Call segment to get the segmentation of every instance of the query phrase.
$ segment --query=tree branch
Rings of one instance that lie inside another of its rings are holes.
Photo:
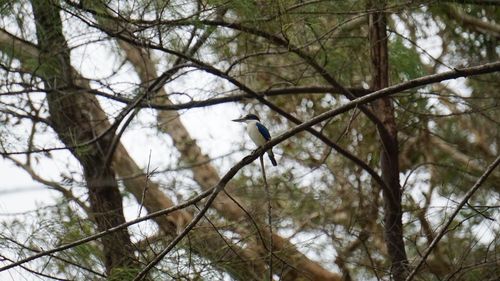
[[[451,5],[445,5],[445,8],[443,10],[449,17],[458,23],[463,25],[466,27],[479,32],[489,34],[500,40],[500,25],[489,21],[484,21],[480,19],[466,14],[460,11],[455,7]]]
[[[241,93],[228,96],[211,98],[205,100],[193,101],[176,104],[171,104],[157,103],[153,101],[141,102],[138,106],[145,108],[151,108],[161,110],[178,110],[195,108],[208,106],[231,102],[239,102],[248,99],[255,99],[255,95],[247,93]],[[340,91],[334,87],[310,86],[303,86],[301,87],[279,88],[255,92],[258,96],[268,97],[288,95],[307,94],[324,94],[326,93],[335,94]],[[94,89],[88,90],[82,89],[87,92],[123,103],[130,104],[135,100],[128,98],[107,93]],[[357,88],[347,88],[357,97],[373,92],[369,89]],[[174,92],[170,95],[177,94],[177,92]]]
[[[405,280],[405,281],[409,281],[413,280],[413,279],[420,268],[424,263],[430,254],[437,245],[441,239],[447,232],[449,227],[464,205],[466,205],[468,201],[481,186],[485,182],[488,177],[493,171],[500,163],[500,156],[498,156],[487,168],[483,174],[478,179],[476,182],[469,190],[450,216],[447,221],[439,232],[435,237],[420,259],[417,264],[413,269]]]
[[[151,213],[145,216],[135,219],[100,232],[95,234],[75,241],[50,250],[42,251],[39,253],[10,264],[0,268],[0,272],[10,269],[28,262],[39,258],[69,249],[88,242],[93,241],[105,236],[121,230],[127,227],[138,223],[144,221],[161,216],[169,214],[176,211],[187,207],[197,202],[210,195],[213,190],[208,190],[193,198],[175,206]]]

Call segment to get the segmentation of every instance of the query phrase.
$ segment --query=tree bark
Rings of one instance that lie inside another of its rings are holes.
[[[380,159],[381,170],[383,179],[388,188],[383,190],[384,204],[384,225],[386,245],[391,263],[391,273],[395,281],[404,280],[407,273],[407,259],[403,237],[402,214],[401,198],[402,194],[399,179],[399,148],[397,136],[397,128],[392,101],[390,97],[385,97],[373,102],[374,111],[382,124],[378,125],[378,129],[382,145]],[[386,30],[387,21],[386,16],[383,11],[385,4],[378,3],[373,2],[371,8],[376,8],[377,10],[369,15],[369,35],[373,78],[372,87],[375,91],[389,86],[387,35]]]
[[[57,6],[53,1],[32,1],[33,10],[36,23],[38,44],[40,49],[38,72],[43,76],[50,116],[54,131],[58,134],[60,139],[69,149],[82,166],[89,194],[90,205],[99,231],[103,231],[107,229],[124,223],[125,219],[123,214],[122,199],[113,169],[105,165],[105,155],[111,136],[104,136],[88,146],[75,148],[76,145],[84,143],[95,138],[97,134],[94,125],[102,120],[95,120],[87,113],[94,104],[88,104],[82,94],[75,91],[73,70],[70,61],[70,53],[62,31],[62,24]],[[119,268],[130,267],[135,261],[132,245],[127,229],[123,229],[102,238],[105,265],[107,274],[111,273],[113,269]]]

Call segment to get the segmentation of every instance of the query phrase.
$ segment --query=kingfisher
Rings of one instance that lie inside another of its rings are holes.
[[[257,115],[253,114],[248,114],[242,118],[231,120],[237,122],[243,122],[247,125],[246,129],[248,134],[252,140],[257,146],[257,147],[261,147],[267,143],[272,138],[267,128],[261,123]],[[273,166],[277,166],[277,163],[275,159],[271,148],[267,152]]]

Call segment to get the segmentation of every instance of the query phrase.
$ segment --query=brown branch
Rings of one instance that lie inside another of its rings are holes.
[[[4,29],[0,29],[0,50],[5,53],[6,53],[10,56],[23,61],[28,60],[34,57],[39,57],[39,51],[37,47],[33,44],[10,33]]]
[[[456,147],[437,136],[429,133],[429,139],[432,144],[439,149],[447,154],[452,158],[459,163],[462,163],[465,167],[469,167],[478,172],[484,169],[475,158],[472,158],[465,154]],[[499,177],[500,175],[495,175],[493,176]]]
[[[79,207],[81,207],[90,218],[92,220],[94,220],[92,211],[87,205],[78,198],[69,190],[65,188],[58,183],[53,181],[46,180],[36,173],[30,165],[22,162],[14,158],[9,156],[4,156],[11,161],[17,166],[27,172],[33,180],[47,186],[51,189],[55,190],[61,193],[66,199],[70,201],[74,201]]]
[[[186,103],[172,104],[156,103],[153,101],[141,102],[137,107],[152,108],[160,110],[178,110],[195,108],[208,106],[231,102],[239,102],[246,99],[255,99],[255,95],[246,93],[237,94],[228,96],[211,98],[204,100],[185,102]],[[303,86],[301,87],[279,88],[256,92],[257,95],[265,97],[269,97],[286,95],[309,94],[322,94],[327,93],[334,94],[339,92],[339,89],[333,87],[311,86]],[[114,100],[123,103],[129,104],[133,102],[133,99],[128,98],[107,93],[99,90],[91,89],[90,90],[82,89],[83,91]],[[357,88],[347,88],[357,97],[373,92],[369,89]],[[171,95],[176,94],[174,91]]]

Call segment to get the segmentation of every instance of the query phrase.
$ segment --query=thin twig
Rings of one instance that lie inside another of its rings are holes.
[[[411,281],[415,276],[420,267],[426,262],[426,260],[430,254],[437,245],[443,236],[445,235],[454,219],[463,207],[479,188],[493,171],[500,163],[500,154],[487,168],[486,170],[466,194],[462,200],[448,219],[446,223],[430,244],[417,264],[413,269],[405,280],[406,281]]]
[[[273,265],[272,267],[273,259],[272,260],[273,252],[273,240],[272,219],[272,211],[271,198],[265,170],[264,162],[263,159],[263,155],[260,156],[260,161],[262,173],[264,184],[268,206],[268,218],[269,240],[269,260],[268,264],[269,270],[269,280],[272,281],[273,279]]]
[[[224,189],[226,185],[236,174],[241,168],[249,164],[254,161],[257,157],[263,154],[266,151],[262,149],[257,149],[254,153],[244,158],[238,163],[234,166],[221,178],[217,184],[211,191],[210,196],[203,207],[181,233],[174,238],[166,247],[162,252],[155,257],[132,281],[137,281],[142,280],[149,271],[157,264],[180,242],[194,227],[201,219],[205,214],[219,193]]]
[[[71,265],[81,269],[87,271],[100,277],[106,278],[106,275],[102,273],[96,271],[91,268],[84,267],[84,266],[79,264],[79,263],[64,258],[56,255],[49,255],[50,257]],[[42,252],[42,250],[30,247],[12,238],[1,235],[0,238],[8,241],[11,242],[20,247],[27,250],[38,253]],[[9,261],[14,262],[10,260],[9,258]]]
[[[247,262],[243,256],[235,250],[233,246],[227,240],[224,236],[209,218],[205,215],[204,217],[214,230],[224,243],[230,251],[234,253],[243,263]],[[194,203],[194,207],[199,211],[201,211],[199,207],[195,204]],[[257,279],[257,275],[255,275],[254,277],[256,281]],[[223,256],[219,257],[222,258],[222,257]],[[189,235],[188,238],[189,240]]]
[[[246,210],[244,206],[240,203],[237,200],[224,190],[222,191],[244,212],[253,225],[257,234],[257,235],[262,243],[263,246],[266,251],[269,251],[262,233],[257,223],[250,213]],[[282,270],[283,272],[286,267],[288,267],[292,269],[298,273],[305,273],[304,270],[300,269],[293,265],[288,262],[273,252],[273,257],[283,263]]]
[[[148,190],[148,186],[150,175],[151,177],[150,170],[151,154],[152,150],[150,149],[148,158],[148,162],[146,172],[146,180],[144,189],[142,193],[139,210],[138,213],[138,217],[139,217],[142,211],[146,194]]]
[[[37,254],[18,261],[0,268],[0,272],[10,269],[41,257],[50,255],[57,252],[60,252],[97,239],[106,235],[113,233],[131,225],[153,218],[163,215],[166,215],[175,211],[182,209],[195,203],[210,195],[213,190],[212,188],[181,204],[149,214],[145,216],[122,224],[108,229],[104,231],[95,234],[75,241],[50,250],[43,251]]]
[[[211,98],[203,100],[194,100],[183,103],[171,104],[167,104],[155,103],[149,100],[141,102],[137,107],[150,108],[168,111],[197,108],[221,104],[223,103],[236,102],[248,99],[253,99],[255,96],[248,93],[239,93],[231,95]],[[295,95],[302,94],[323,94],[327,93],[334,94],[338,93],[338,88],[323,86],[300,86],[296,87],[269,89],[262,91],[256,92],[258,95],[267,97]],[[122,103],[129,104],[133,102],[133,99],[121,96],[121,95],[107,93],[103,91],[95,89],[88,89],[82,88],[81,91],[116,101]],[[348,90],[358,97],[370,93],[370,90],[361,88],[348,88]],[[43,91],[43,89],[39,90],[36,91]]]

